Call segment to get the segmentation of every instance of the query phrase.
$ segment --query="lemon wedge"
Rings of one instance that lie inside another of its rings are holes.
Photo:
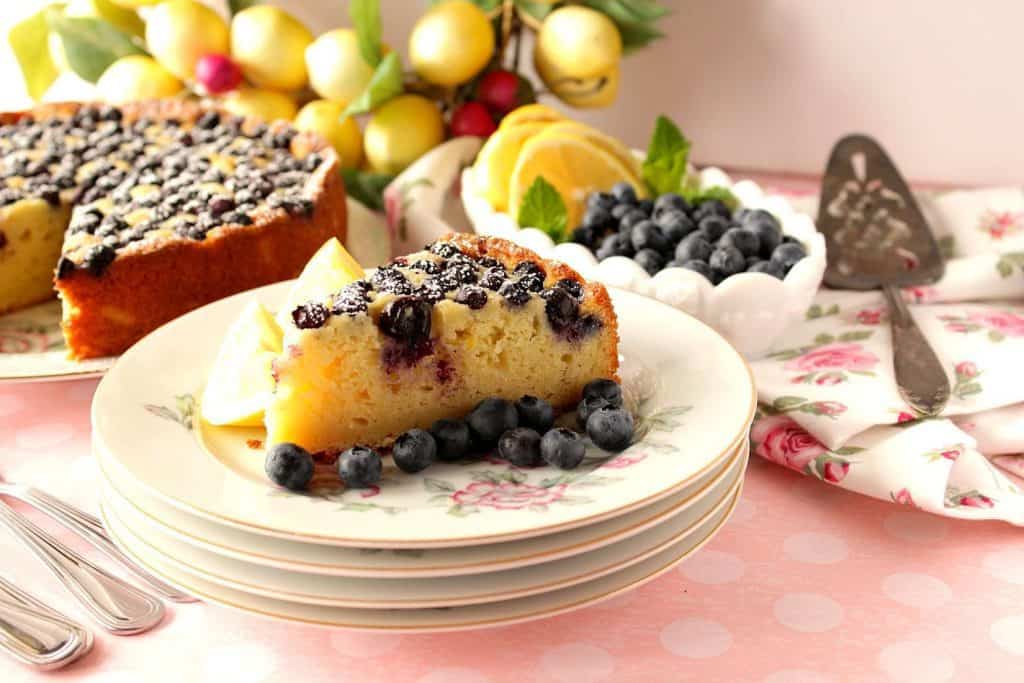
[[[474,172],[477,186],[482,189],[482,194],[497,211],[506,211],[509,207],[509,190],[510,180],[522,146],[527,140],[543,131],[549,124],[545,122],[525,122],[518,125],[499,128],[486,142],[479,153],[474,168]]]
[[[622,181],[630,183],[639,190],[642,186],[638,178],[629,167],[612,154],[586,137],[573,133],[545,131],[528,140],[523,145],[511,177],[509,196],[510,211],[515,219],[523,197],[535,179],[541,175],[559,192],[566,206],[569,231],[580,224],[585,207],[586,197],[592,192],[609,190],[615,184]]]
[[[352,282],[366,277],[360,265],[342,245],[337,238],[330,238],[314,255],[307,263],[299,277],[289,292],[284,303],[278,313],[277,323],[284,328],[290,319],[291,312],[296,306],[313,301],[326,302],[327,298]]]
[[[262,423],[265,408],[274,390],[271,363],[282,351],[282,331],[270,313],[256,300],[250,302],[229,329],[220,347],[201,402],[201,416],[212,425],[257,426]]]
[[[560,112],[546,105],[535,103],[521,106],[510,112],[502,119],[499,128],[505,128],[529,122],[534,122],[547,123],[566,119]]]
[[[641,163],[626,145],[619,140],[583,123],[570,120],[565,120],[552,123],[546,127],[544,131],[545,135],[552,136],[563,134],[575,135],[586,139],[615,157],[627,167],[635,178],[641,177]],[[643,186],[636,186],[638,193],[643,191]]]

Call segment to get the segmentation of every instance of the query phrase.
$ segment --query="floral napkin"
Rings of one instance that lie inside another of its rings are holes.
[[[1024,526],[1024,495],[1015,480],[1024,470],[1024,354],[1024,192],[1018,189],[987,189],[924,195],[919,199],[949,259],[946,276],[936,285],[905,290],[916,321],[932,344],[949,377],[952,395],[942,419],[917,420],[900,396],[894,378],[888,311],[881,293],[821,290],[803,322],[789,331],[774,352],[752,364],[762,405],[761,416],[751,432],[756,454],[840,487],[948,516],[1003,519]]]

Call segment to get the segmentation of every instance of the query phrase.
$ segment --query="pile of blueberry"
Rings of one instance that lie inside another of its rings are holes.
[[[489,398],[480,402],[464,420],[438,419],[429,430],[413,429],[401,434],[394,443],[391,454],[396,467],[407,473],[420,472],[437,461],[456,462],[497,449],[498,456],[517,467],[535,467],[543,463],[566,470],[577,468],[586,454],[583,436],[575,430],[556,426],[553,407],[547,401],[531,396],[524,396],[514,403],[500,398]],[[620,386],[612,380],[598,379],[587,384],[576,413],[576,422],[596,446],[610,452],[620,452],[632,443],[634,425],[632,415],[624,408]],[[268,450],[265,462],[266,474],[276,484],[292,490],[305,490],[313,477],[314,459],[308,451],[292,443],[280,443]],[[364,446],[354,446],[339,454],[336,465],[339,476],[349,488],[366,488],[379,482],[382,475],[382,460],[379,452]]]
[[[795,263],[806,256],[805,248],[794,238],[783,234],[777,219],[767,211],[741,208],[734,213],[720,199],[710,198],[693,205],[676,193],[666,193],[654,199],[638,199],[633,187],[627,183],[618,183],[608,192],[597,192],[589,196],[582,224],[573,231],[572,240],[594,251],[600,261],[616,255],[631,258],[651,275],[670,267],[681,267],[701,273],[715,286],[729,276],[743,272],[761,272],[783,279]]]

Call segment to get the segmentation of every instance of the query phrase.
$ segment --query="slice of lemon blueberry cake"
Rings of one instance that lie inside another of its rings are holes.
[[[273,363],[275,390],[266,410],[268,444],[290,442],[314,452],[360,444],[384,445],[411,427],[428,427],[437,419],[465,416],[482,398],[499,397],[515,400],[528,393],[561,408],[576,406],[584,386],[596,377],[615,377],[618,365],[618,328],[608,293],[601,284],[585,282],[575,271],[561,263],[542,260],[535,253],[502,239],[450,234],[421,252],[398,258],[365,279],[296,306],[285,317],[283,352]]]

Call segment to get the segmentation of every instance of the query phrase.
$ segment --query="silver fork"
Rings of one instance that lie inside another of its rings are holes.
[[[4,481],[0,475],[0,496],[9,496],[28,504],[47,515],[82,537],[164,598],[179,603],[197,602],[195,598],[178,590],[155,577],[126,556],[111,542],[100,520],[94,516],[43,491],[27,485]]]
[[[0,503],[0,521],[32,551],[57,577],[101,626],[115,635],[130,635],[149,630],[162,620],[164,613],[163,603],[155,597],[138,589],[94,564],[41,529],[5,504]]]
[[[91,632],[0,577],[0,648],[23,663],[41,670],[54,670],[67,665],[90,651],[94,640]]]

